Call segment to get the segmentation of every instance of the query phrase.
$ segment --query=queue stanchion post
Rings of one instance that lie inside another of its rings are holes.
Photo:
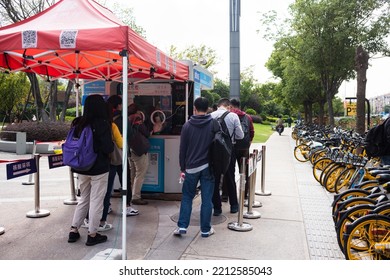
[[[27,182],[23,182],[22,185],[34,185],[35,183],[34,184],[32,177],[33,179],[33,174],[29,174],[29,178]],[[36,153],[37,146],[36,146],[37,144],[35,139],[33,142],[32,158],[34,158],[34,156]]]
[[[250,183],[249,190],[247,191],[252,192],[253,196],[253,199],[251,203],[251,207],[255,208],[262,207],[262,203],[260,201],[256,201],[255,198],[254,194],[255,194],[256,183],[257,173],[257,163],[258,151],[259,150],[255,149],[253,150],[253,154],[251,154],[251,165],[252,163],[251,170],[252,174],[250,176],[248,173],[249,185]],[[249,203],[248,200],[246,200],[244,205],[245,205],[247,208]],[[252,191],[251,186],[253,186],[253,190]]]
[[[40,155],[35,153],[34,157],[36,162],[37,170],[37,171],[34,176],[35,184],[35,192],[34,190],[35,196],[35,210],[34,210],[27,212],[26,216],[30,218],[36,218],[45,217],[49,215],[50,215],[50,211],[42,209],[40,209],[40,172],[39,163]]]
[[[240,184],[239,201],[238,222],[232,222],[228,223],[228,228],[232,230],[239,231],[249,231],[253,229],[252,225],[246,222],[243,222],[243,209],[244,205],[245,189],[245,184],[246,178],[245,180],[246,166],[246,158],[242,158],[242,166],[240,176]]]
[[[71,169],[70,167],[69,170],[70,180],[71,198],[64,200],[64,204],[67,205],[74,205],[78,204],[78,199],[76,197],[76,193],[74,179],[74,174]]]
[[[265,176],[266,158],[266,146],[264,145],[262,146],[261,155],[261,192],[256,192],[256,195],[263,196],[267,196],[271,195],[271,192],[265,190]]]
[[[254,205],[255,205],[254,201],[255,193],[254,194],[255,186],[255,174],[257,159],[256,160],[257,155],[255,150],[255,153],[251,154],[250,155],[248,163],[248,174],[249,186],[248,201],[247,205],[248,209],[243,215],[244,218],[252,219],[256,219],[261,217],[261,214],[258,212],[253,210]]]

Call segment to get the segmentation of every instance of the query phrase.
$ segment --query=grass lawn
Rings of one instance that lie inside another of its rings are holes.
[[[255,135],[253,141],[253,143],[265,143],[268,139],[271,134],[275,132],[271,129],[271,125],[260,124],[258,123],[254,123]]]

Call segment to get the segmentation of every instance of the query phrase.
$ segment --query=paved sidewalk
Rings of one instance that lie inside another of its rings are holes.
[[[238,222],[238,214],[230,214],[228,202],[223,204],[223,215],[212,219],[216,233],[208,238],[201,238],[199,230],[199,197],[195,199],[193,218],[187,234],[181,237],[173,236],[181,201],[149,200],[149,205],[137,206],[140,211],[140,215],[127,218],[127,259],[148,260],[219,260],[230,259],[253,260],[299,260],[322,259],[342,259],[343,256],[338,248],[330,212],[330,204],[332,197],[313,179],[310,163],[301,163],[295,160],[293,154],[294,142],[290,135],[291,130],[287,127],[281,137],[275,132],[266,143],[266,155],[265,190],[271,192],[270,196],[256,196],[255,200],[261,202],[262,207],[252,209],[261,213],[261,219],[243,219],[253,227],[252,231],[243,232],[231,230],[227,227],[228,222]],[[49,169],[46,157],[40,159],[41,166],[40,191],[40,208],[50,211],[50,216],[39,218],[27,218],[26,213],[35,209],[34,196],[34,186],[21,184],[28,180],[28,176],[7,180],[5,164],[0,164],[0,225],[5,231],[0,237],[0,260],[46,260],[121,259],[122,240],[121,199],[112,198],[113,213],[109,215],[108,222],[113,223],[114,229],[105,233],[108,237],[108,242],[91,247],[85,246],[87,231],[81,228],[81,240],[73,244],[67,243],[67,236],[75,205],[65,205],[63,201],[70,198],[69,172],[66,167]],[[0,160],[30,157],[6,153],[0,153]],[[260,165],[258,165],[256,191],[260,193]],[[252,148],[261,149],[262,144],[255,144]]]

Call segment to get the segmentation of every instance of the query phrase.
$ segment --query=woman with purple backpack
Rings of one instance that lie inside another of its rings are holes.
[[[80,199],[76,207],[71,225],[68,241],[70,243],[76,242],[80,238],[79,229],[83,223],[88,212],[89,217],[88,234],[86,245],[91,246],[107,241],[107,236],[99,234],[98,231],[103,210],[103,200],[107,190],[107,186],[110,163],[110,159],[109,155],[114,149],[112,138],[111,124],[109,120],[109,116],[107,106],[102,96],[98,95],[91,95],[86,98],[84,108],[84,112],[83,116],[76,118],[72,123],[72,127],[75,127],[74,137],[80,136],[83,129],[88,126],[91,126],[93,134],[93,143],[91,143],[97,156],[96,160],[92,167],[88,171],[72,170],[72,171],[79,174]]]

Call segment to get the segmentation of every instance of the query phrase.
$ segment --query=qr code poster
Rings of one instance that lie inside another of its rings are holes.
[[[62,31],[60,37],[60,47],[63,48],[76,48],[76,42],[78,30],[68,30],[66,31]]]
[[[35,30],[24,30],[26,31],[22,31],[22,47],[23,49],[30,48],[36,48],[37,46],[37,31]]]

